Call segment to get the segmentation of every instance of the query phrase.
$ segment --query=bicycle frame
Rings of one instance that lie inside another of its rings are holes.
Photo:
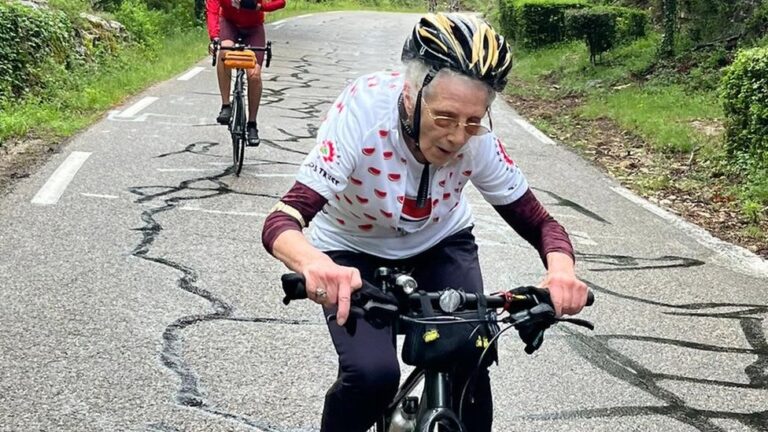
[[[451,397],[451,377],[449,373],[430,369],[416,368],[401,385],[395,397],[386,409],[385,414],[380,423],[380,432],[385,432],[389,426],[389,421],[393,412],[416,387],[423,378],[424,386],[420,399],[419,408],[416,414],[416,432],[432,432],[434,426],[440,421],[446,421],[453,425],[451,432],[466,432],[466,428],[452,408]],[[396,343],[397,331],[393,331],[393,343]]]

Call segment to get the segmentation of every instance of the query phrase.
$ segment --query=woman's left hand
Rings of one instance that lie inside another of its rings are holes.
[[[573,315],[579,313],[586,304],[588,288],[586,284],[577,278],[575,274],[574,263],[570,256],[557,252],[553,252],[547,255],[548,271],[540,286],[549,290],[552,302],[557,316],[568,315]]]
[[[557,316],[568,315],[574,315],[580,312],[585,305],[587,300],[587,285],[572,274],[553,272],[548,272],[541,285],[543,287],[548,288],[555,310]]]

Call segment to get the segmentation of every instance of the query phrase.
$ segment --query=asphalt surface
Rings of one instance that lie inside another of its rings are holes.
[[[336,376],[336,358],[319,308],[307,302],[282,306],[278,277],[286,270],[261,248],[260,231],[266,212],[293,182],[292,176],[310,148],[321,116],[348,81],[367,72],[398,67],[400,47],[417,15],[377,13],[330,13],[295,18],[267,26],[275,53],[272,66],[266,70],[264,101],[259,115],[262,146],[246,149],[246,164],[239,179],[231,174],[231,148],[225,128],[213,123],[220,102],[209,58],[188,74],[148,89],[72,140],[36,174],[19,182],[0,204],[0,431],[318,431],[324,393]],[[561,325],[548,332],[543,349],[528,357],[513,331],[502,339],[499,366],[492,368],[496,431],[768,431],[768,265],[751,254],[729,245],[635,197],[574,154],[531,129],[500,99],[494,106],[494,126],[548,209],[571,232],[577,252],[579,275],[596,290],[597,304],[580,315],[596,324],[594,333]],[[538,283],[544,272],[535,252],[497,217],[476,191],[470,191],[487,290]],[[73,166],[65,189],[41,191],[50,178],[62,178],[63,166]]]

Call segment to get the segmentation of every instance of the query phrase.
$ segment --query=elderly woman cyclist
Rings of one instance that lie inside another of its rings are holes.
[[[379,72],[364,76],[351,83],[334,102],[318,132],[317,144],[300,168],[294,186],[282,197],[264,223],[263,242],[267,250],[292,270],[304,274],[308,296],[329,312],[337,312],[338,321],[327,326],[339,357],[338,381],[327,391],[322,421],[322,431],[355,432],[369,428],[394,396],[400,375],[397,354],[391,339],[391,328],[357,319],[353,331],[346,325],[352,292],[372,280],[378,266],[409,268],[421,287],[440,289],[450,285],[472,293],[484,291],[473,230],[474,220],[463,190],[470,182],[508,224],[537,250],[547,271],[541,286],[549,287],[557,314],[577,314],[586,302],[587,286],[575,276],[573,249],[565,229],[550,216],[531,191],[525,177],[491,128],[490,107],[496,93],[504,88],[512,63],[509,44],[490,25],[476,17],[457,14],[430,14],[421,18],[404,44],[402,58],[406,65],[405,73]],[[487,368],[481,372],[462,416],[471,432],[491,431],[492,401]],[[313,226],[306,238],[302,231],[312,220]]]

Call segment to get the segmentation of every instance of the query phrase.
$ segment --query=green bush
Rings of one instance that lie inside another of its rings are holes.
[[[124,25],[135,41],[150,49],[155,49],[159,45],[165,16],[162,12],[148,9],[147,4],[141,0],[125,0],[120,3],[119,9],[115,12],[116,19]]]
[[[620,43],[633,41],[646,36],[648,27],[650,20],[650,15],[646,12],[638,9],[622,7],[611,7],[607,8],[616,16],[616,25],[617,41]]]
[[[163,2],[168,5],[163,9],[162,20],[159,24],[164,35],[173,34],[193,28],[198,25],[201,21],[196,18],[195,0],[176,0],[172,2]]]
[[[575,38],[579,38],[584,40],[588,48],[590,55],[590,61],[594,66],[596,57],[607,51],[614,46],[616,39],[616,14],[606,8],[593,8],[589,9],[577,9],[566,11],[566,23],[569,35]]]
[[[726,148],[730,157],[741,165],[751,169],[763,169],[768,168],[768,47],[762,47],[739,52],[733,64],[727,69],[723,78],[722,92],[723,104],[726,120]]]
[[[514,10],[516,27],[515,38],[518,42],[528,47],[538,47],[560,42],[566,40],[567,32],[565,21],[566,10],[587,7],[586,3],[580,0],[519,0],[515,3]]]
[[[499,32],[506,36],[510,40],[515,38],[516,27],[515,18],[515,0],[498,0],[499,22]]]
[[[635,9],[620,7],[611,7],[597,6],[597,7],[567,10],[565,14],[566,27],[569,37],[584,40],[590,53],[590,63],[595,64],[596,57],[617,45],[631,42],[645,36],[649,16],[645,12]]]
[[[62,11],[40,9],[23,6],[17,3],[4,2],[0,4],[0,102],[14,96],[21,96],[27,93],[41,88],[46,81],[48,71],[52,66],[65,67],[75,60],[74,30],[66,15]]]

